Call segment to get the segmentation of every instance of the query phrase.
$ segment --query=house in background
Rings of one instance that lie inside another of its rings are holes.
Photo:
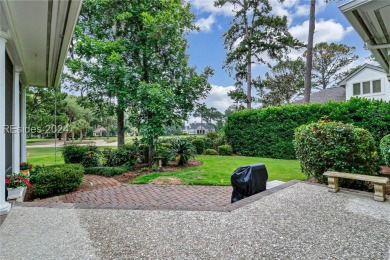
[[[385,70],[381,67],[368,64],[364,64],[364,65],[349,75],[338,83],[339,86],[345,88],[345,96],[347,101],[353,97],[357,97],[373,99],[381,99],[385,101],[390,101],[390,84],[387,79],[387,75]]]
[[[184,127],[186,128],[182,131],[185,133],[192,134],[205,134],[209,132],[215,131],[215,127],[212,125],[207,124],[203,123],[191,123],[188,125]]]
[[[334,88],[329,88],[321,90],[317,92],[312,93],[310,96],[310,103],[321,103],[319,104],[325,103],[329,101],[336,101],[340,102],[342,101],[346,101],[346,89],[342,87],[332,87]],[[296,104],[303,104],[305,100],[301,99],[294,102]]]
[[[310,99],[310,103],[324,103],[328,101],[335,101],[340,102],[349,100],[354,97],[373,99],[386,101],[390,102],[390,83],[387,78],[387,72],[381,67],[369,64],[363,64],[360,68],[348,75],[338,83],[338,87],[327,88],[311,94]],[[303,104],[304,102],[302,98],[301,100],[295,101],[296,104]]]
[[[10,204],[5,201],[5,174],[20,173],[20,162],[26,161],[26,88],[30,86],[58,88],[61,74],[67,52],[79,14],[81,6],[81,0],[69,0],[55,1],[51,0],[29,1],[1,0],[0,5],[0,129],[0,215],[7,214],[10,209]]]
[[[369,49],[375,58],[387,75],[387,80],[390,80],[390,73],[389,75],[390,64],[390,5],[389,1],[377,0],[353,0],[338,7],[362,39],[365,47]],[[379,89],[379,82],[370,82],[370,89],[375,87],[375,91]],[[384,84],[386,79],[383,79],[383,84],[381,81],[382,87],[387,89],[382,91],[388,93],[388,85]],[[357,82],[354,83],[361,83],[360,87],[361,95],[364,91],[363,82]],[[365,92],[368,92],[368,82],[365,85]],[[357,84],[355,86],[356,92],[357,94],[359,88]]]
[[[98,136],[102,137],[103,136],[107,136],[107,130],[105,128],[101,127],[97,128],[93,131],[93,136],[96,136],[94,137]]]

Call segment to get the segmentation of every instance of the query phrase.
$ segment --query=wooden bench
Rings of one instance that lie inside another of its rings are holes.
[[[373,182],[374,186],[375,193],[374,196],[374,200],[379,201],[385,201],[386,198],[385,193],[385,187],[389,180],[387,177],[381,177],[366,175],[347,173],[331,171],[328,171],[323,174],[328,177],[328,190],[331,192],[338,192],[339,190],[339,178],[343,178],[357,180],[372,182]]]

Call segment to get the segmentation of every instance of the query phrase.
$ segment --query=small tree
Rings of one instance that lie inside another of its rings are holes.
[[[174,124],[174,119],[170,116],[174,108],[174,96],[171,90],[167,88],[162,88],[156,84],[141,83],[136,95],[138,105],[132,106],[132,109],[130,119],[134,122],[141,122],[140,127],[140,132],[147,141],[149,148],[149,160],[148,164],[151,168],[154,160],[155,144],[158,137],[165,133],[164,126]]]
[[[276,105],[280,105],[286,103],[290,103],[291,99],[301,93],[304,87],[304,74],[305,66],[304,62],[300,59],[294,61],[282,61],[272,68],[272,76],[268,73],[265,74],[266,79],[262,81],[260,87],[259,92],[261,96],[260,100],[263,106]]]

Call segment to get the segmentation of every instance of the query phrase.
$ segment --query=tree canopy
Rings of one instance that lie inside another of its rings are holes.
[[[325,42],[322,42],[315,45],[313,49],[313,75],[312,80],[314,85],[322,88],[323,89],[327,88],[329,85],[331,83],[337,79],[339,74],[342,73],[342,69],[354,61],[358,59],[358,56],[353,54],[355,50],[355,47],[351,47],[344,44],[339,44],[333,43],[329,44]]]
[[[195,68],[189,66],[188,62],[186,34],[195,29],[194,22],[195,16],[191,13],[189,4],[181,0],[86,0],[83,4],[80,21],[76,29],[72,50],[74,54],[73,59],[69,60],[68,65],[73,73],[79,73],[76,80],[71,81],[77,89],[86,91],[89,99],[95,103],[112,107],[117,116],[118,126],[118,145],[124,144],[124,119],[125,111],[129,111],[131,122],[135,125],[140,126],[150,146],[150,160],[153,160],[153,143],[156,137],[162,134],[163,126],[173,125],[186,118],[193,109],[197,99],[204,98],[211,88],[208,82],[208,77],[214,72],[208,67],[201,73],[197,73]],[[168,95],[164,100],[157,102],[157,97],[162,97]]]
[[[298,59],[294,61],[290,60],[280,62],[272,68],[272,74],[267,72],[265,76],[267,78],[261,82],[259,93],[261,94],[260,101],[263,106],[278,105],[289,103],[295,97],[303,93],[304,87],[304,82],[305,64],[302,59]]]

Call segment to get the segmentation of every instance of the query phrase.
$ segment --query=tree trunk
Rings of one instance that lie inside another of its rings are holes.
[[[118,148],[123,145],[125,144],[125,138],[124,121],[124,110],[119,108],[117,108],[117,126],[118,130],[117,135],[118,135],[117,140],[117,144]]]
[[[63,139],[65,145],[67,141],[67,131],[64,131],[63,134]]]
[[[72,142],[73,140],[74,142],[74,135],[75,135],[73,130],[71,133]]]
[[[247,109],[251,109],[252,98],[251,91],[251,58],[251,52],[249,49],[249,54],[247,68]]]
[[[82,142],[83,138],[83,132],[84,131],[80,130],[80,142]]]
[[[153,140],[149,140],[148,150],[149,158],[148,165],[149,169],[151,169],[153,165],[154,161],[154,142]]]
[[[315,0],[311,0],[310,7],[310,15],[309,26],[308,41],[307,48],[306,65],[306,69],[304,87],[305,88],[304,93],[304,102],[309,104],[310,100],[311,88],[312,68],[313,62],[312,63],[313,57],[313,42],[315,26]]]

